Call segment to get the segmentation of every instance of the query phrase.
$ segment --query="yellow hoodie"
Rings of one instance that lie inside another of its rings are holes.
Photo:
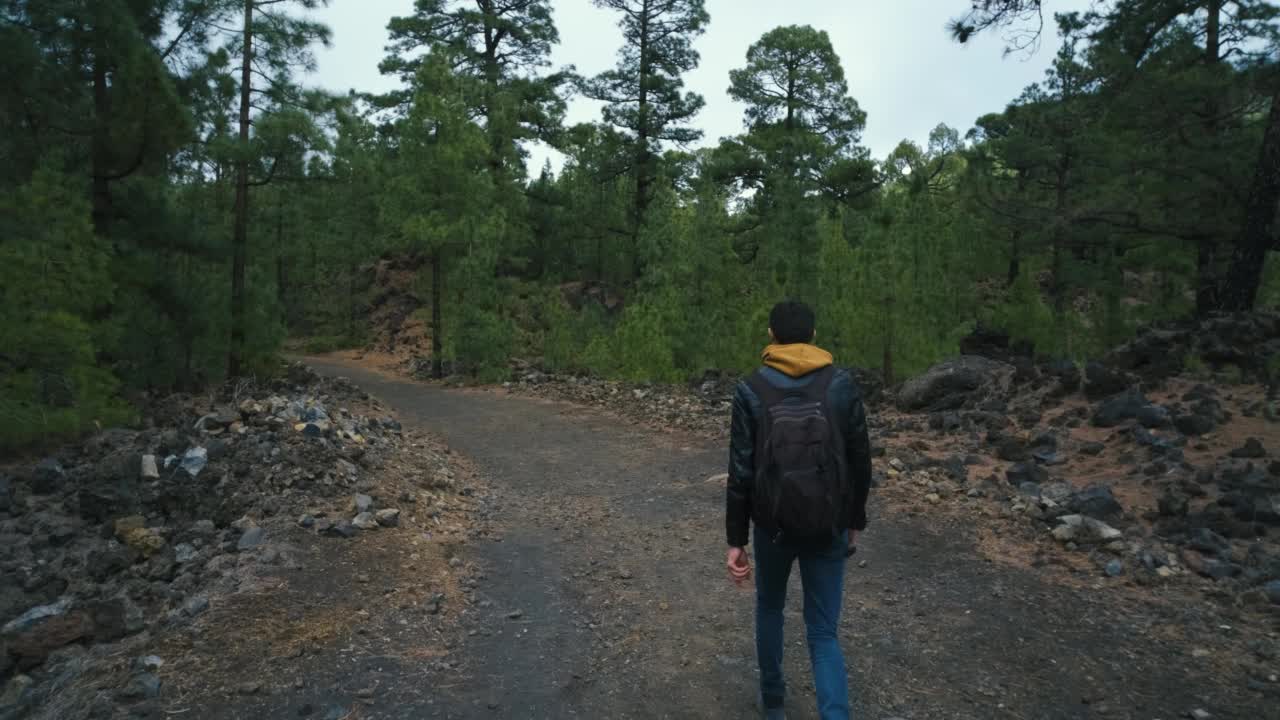
[[[764,364],[794,378],[803,376],[833,364],[833,356],[828,352],[814,345],[805,343],[783,345],[773,344],[765,348],[762,354]]]

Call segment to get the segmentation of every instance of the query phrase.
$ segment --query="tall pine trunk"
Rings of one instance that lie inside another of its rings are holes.
[[[1196,311],[1197,317],[1204,317],[1219,308],[1219,237],[1214,233],[1209,233],[1199,239],[1197,250],[1197,264]],[[1221,61],[1221,42],[1220,21],[1222,0],[1208,0],[1206,7],[1207,17],[1204,61],[1211,72]],[[1207,103],[1205,132],[1211,139],[1219,134],[1218,114],[1219,110],[1217,99],[1211,95]]]
[[[1230,265],[1222,284],[1219,294],[1221,309],[1232,312],[1253,310],[1261,283],[1263,268],[1267,253],[1274,243],[1276,234],[1276,209],[1280,199],[1280,87],[1273,94],[1265,133],[1247,203],[1244,221],[1236,241]]]
[[[641,11],[641,21],[639,54],[637,151],[635,161],[636,182],[633,211],[632,244],[633,277],[638,281],[643,270],[640,254],[640,236],[648,206],[651,183],[650,173],[648,80],[650,65],[648,47],[649,41],[650,3],[646,0]]]
[[[243,49],[239,118],[239,139],[240,155],[236,162],[236,184],[232,249],[231,312],[231,332],[228,362],[228,376],[233,377],[241,375],[245,340],[245,281],[247,250],[247,233],[249,194],[249,165],[248,152],[250,121],[251,80],[254,0],[245,0],[244,14]]]
[[[111,218],[111,199],[109,181],[110,134],[109,136],[110,97],[107,85],[107,64],[102,47],[95,49],[92,68],[93,82],[94,122],[91,145],[92,183],[92,222],[96,236],[105,237],[109,234]]]

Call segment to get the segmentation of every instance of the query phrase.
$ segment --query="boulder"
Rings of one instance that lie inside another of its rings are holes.
[[[1074,492],[1074,488],[1071,484],[1064,482],[1053,482],[1041,486],[1040,496],[1042,501],[1049,502],[1056,504],[1061,504],[1068,500]]]
[[[1001,441],[997,447],[997,457],[1003,461],[1012,462],[1023,462],[1029,459],[1029,451],[1026,445],[1021,439],[1014,437],[1006,437]]]
[[[1213,431],[1217,426],[1216,420],[1208,415],[1190,413],[1192,414],[1177,414],[1173,420],[1175,428],[1184,435],[1191,436],[1198,436],[1207,434]]]
[[[1159,405],[1151,404],[1139,409],[1135,419],[1144,427],[1150,429],[1159,429],[1168,427],[1171,423],[1171,415],[1167,408]]]
[[[914,411],[924,410],[937,411],[959,409],[975,397],[989,397],[996,389],[1006,390],[1014,369],[1007,364],[977,356],[963,356],[935,365],[923,374],[904,383],[897,395],[898,404],[903,410]]]
[[[1114,427],[1128,420],[1135,419],[1142,410],[1149,404],[1143,395],[1135,389],[1131,389],[1108,399],[1099,405],[1091,419],[1091,423],[1096,427],[1105,428]]]
[[[28,483],[31,493],[38,495],[47,495],[60,491],[65,484],[67,477],[66,472],[61,463],[55,458],[45,458],[34,466],[28,476]]]
[[[251,527],[243,532],[237,542],[237,551],[242,552],[254,549],[263,543],[265,539],[266,531],[261,527]]]
[[[1049,481],[1049,472],[1033,462],[1028,463],[1024,462],[1015,464],[1006,470],[1006,479],[1012,486],[1020,486],[1025,483],[1043,484]]]
[[[55,650],[90,636],[93,630],[92,621],[86,613],[72,609],[71,598],[65,598],[54,604],[35,607],[0,628],[0,636],[8,648],[8,652],[16,658],[20,668],[29,668],[41,664]]]
[[[98,582],[102,582],[114,574],[127,569],[133,565],[134,555],[128,547],[114,541],[109,541],[91,551],[86,555],[85,570],[92,579]]]
[[[1122,532],[1097,519],[1077,514],[1063,516],[1058,518],[1059,525],[1053,530],[1054,537],[1061,542],[1088,542],[1092,543],[1109,542],[1123,538]]]
[[[1234,458],[1251,459],[1259,459],[1267,457],[1267,452],[1261,441],[1256,438],[1250,437],[1243,446],[1234,450],[1229,454]]]
[[[1086,397],[1091,400],[1098,400],[1116,395],[1125,391],[1134,384],[1134,379],[1124,372],[1113,369],[1101,363],[1094,361],[1087,364],[1085,370],[1085,384],[1084,388]]]
[[[1072,495],[1068,500],[1067,504],[1069,511],[1093,518],[1105,520],[1123,515],[1123,508],[1116,499],[1110,487],[1105,485],[1094,484]]]
[[[1189,534],[1186,545],[1190,548],[1204,554],[1220,557],[1230,557],[1232,549],[1230,542],[1219,534],[1207,528],[1202,527],[1195,529]]]
[[[376,511],[375,517],[378,524],[384,527],[395,527],[399,525],[400,510],[392,507]]]
[[[1187,515],[1189,511],[1189,498],[1180,492],[1170,490],[1162,494],[1158,500],[1158,510],[1162,516],[1173,517],[1182,517]]]

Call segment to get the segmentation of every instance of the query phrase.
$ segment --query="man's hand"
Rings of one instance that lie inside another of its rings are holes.
[[[728,549],[727,561],[727,565],[731,579],[737,584],[741,585],[745,584],[750,577],[751,573],[751,568],[749,558],[744,548],[740,547],[732,547]]]
[[[846,557],[852,556],[856,551],[856,542],[858,531],[849,528],[848,532],[848,536],[846,553]]]

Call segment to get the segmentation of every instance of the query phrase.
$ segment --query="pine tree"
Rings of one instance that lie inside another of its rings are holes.
[[[252,177],[252,166],[261,156],[256,154],[251,135],[254,110],[272,112],[302,105],[302,94],[293,82],[291,73],[300,69],[313,69],[315,62],[310,49],[315,42],[328,43],[330,32],[326,26],[290,15],[286,7],[292,4],[307,11],[327,4],[327,0],[243,0],[243,15],[239,31],[229,44],[229,55],[239,58],[240,68],[239,78],[238,129],[235,163],[235,193],[231,277],[231,323],[227,370],[228,375],[234,377],[242,373],[245,348],[246,312],[246,272],[248,257],[248,231],[251,187],[271,182],[279,160],[271,163],[260,177]]]
[[[633,273],[638,278],[642,268],[638,244],[641,226],[644,222],[658,170],[656,164],[663,142],[690,143],[701,137],[702,132],[686,125],[706,103],[699,94],[683,91],[683,74],[694,69],[700,60],[692,45],[693,39],[704,31],[709,19],[702,0],[594,0],[596,6],[620,11],[624,45],[620,50],[617,67],[583,83],[582,91],[587,97],[606,103],[603,112],[605,122],[626,131],[632,146],[631,174],[635,185],[631,219],[633,246]]]

